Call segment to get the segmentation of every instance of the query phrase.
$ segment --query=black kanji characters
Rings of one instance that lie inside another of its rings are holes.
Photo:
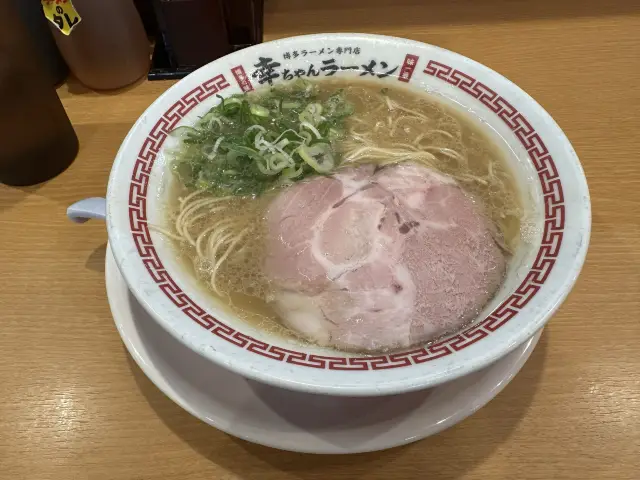
[[[273,61],[273,58],[267,57],[259,57],[259,61],[255,64],[256,70],[253,72],[252,77],[257,79],[259,84],[267,83],[272,86],[273,80],[281,76],[275,69],[281,65],[279,62]]]
[[[277,70],[282,64],[269,57],[259,57],[259,61],[253,66],[257,68],[252,74],[253,78],[257,79],[259,84],[267,83],[272,86],[274,81],[281,76],[285,80],[291,80],[302,77],[317,77],[322,74],[325,76],[333,76],[339,71],[350,70],[359,71],[359,76],[372,76],[383,79],[394,74],[399,68],[399,66],[392,67],[385,61],[370,60],[368,63],[364,63],[360,65],[348,65],[342,66],[338,65],[335,58],[329,58],[321,61],[319,68],[312,63],[305,68]],[[300,50],[300,51],[283,52],[283,58],[288,60],[307,55],[317,52],[315,51]],[[360,53],[359,47],[337,47],[334,52],[351,53]],[[401,78],[406,81],[409,78],[404,70],[401,74]],[[322,53],[326,50],[333,52],[333,50],[328,48],[324,48],[319,51]],[[415,63],[413,59],[408,60]]]
[[[352,54],[359,55],[361,51],[360,47],[338,47],[335,49],[328,47],[324,47],[318,50],[299,50],[288,51],[283,53],[283,58],[287,60],[301,56],[301,57],[305,57],[309,55],[323,55],[325,54],[332,55],[335,53],[339,55],[346,54]]]

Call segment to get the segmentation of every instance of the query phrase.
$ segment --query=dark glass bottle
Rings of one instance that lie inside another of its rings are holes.
[[[263,0],[222,0],[225,16],[229,42],[233,50],[237,50],[243,48],[262,42],[263,32]]]
[[[21,19],[28,31],[36,52],[40,55],[39,60],[43,65],[43,74],[49,75],[49,82],[54,86],[62,83],[68,75],[68,68],[59,51],[49,27],[49,23],[43,13],[43,9],[39,0],[11,0]]]
[[[73,0],[73,4],[81,19],[69,35],[65,35],[53,26],[54,37],[59,48],[71,71],[80,82],[89,87],[98,90],[117,89],[133,83],[148,73],[151,57],[151,47],[138,12],[132,0]]]
[[[225,55],[230,52],[224,15],[223,6],[220,0],[186,0],[182,1],[170,0],[155,0],[158,21],[162,34],[165,47],[175,67],[192,67],[196,68]]]
[[[197,68],[233,51],[262,42],[263,10],[263,0],[154,0],[157,17],[164,43],[174,67],[192,66]]]
[[[61,173],[72,163],[78,151],[78,139],[46,71],[29,38],[29,34],[12,5],[6,5],[3,9],[4,26],[0,31],[0,111],[0,129],[2,140],[0,144],[0,182],[7,184],[20,186],[41,183]]]

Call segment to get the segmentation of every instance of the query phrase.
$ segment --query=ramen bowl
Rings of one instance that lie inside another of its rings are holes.
[[[288,389],[333,395],[366,396],[393,394],[431,387],[485,367],[513,350],[542,328],[569,293],[584,262],[590,234],[590,200],[583,170],[569,141],[547,112],[520,88],[487,67],[450,51],[410,40],[374,35],[350,34],[322,34],[283,39],[241,50],[208,64],[171,87],[143,113],[124,140],[111,171],[107,196],[107,223],[110,244],[120,270],[133,294],[163,328],[198,354],[245,377]],[[348,353],[312,345],[265,331],[235,315],[223,301],[208,293],[177,257],[172,241],[151,227],[166,224],[165,204],[171,173],[164,152],[170,132],[177,127],[192,124],[223,97],[287,80],[294,76],[306,77],[342,76],[354,78],[367,77],[382,87],[398,85],[429,93],[474,118],[503,151],[528,207],[527,238],[512,257],[501,289],[469,327],[434,342],[388,353],[368,355]]]

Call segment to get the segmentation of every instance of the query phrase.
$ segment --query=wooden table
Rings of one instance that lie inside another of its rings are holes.
[[[543,0],[533,1],[487,0],[434,1],[414,0],[327,0],[320,1],[268,0],[265,21],[267,40],[302,33],[330,31],[374,32],[411,38],[442,46],[478,60],[510,78],[531,94],[554,116],[575,146],[587,174],[593,202],[593,229],[588,260],[575,289],[547,328],[540,343],[521,373],[497,398],[471,418],[433,438],[387,452],[339,457],[322,457],[282,452],[245,443],[207,426],[180,409],[152,385],[129,358],[112,323],[104,288],[105,226],[97,221],[80,227],[65,220],[65,208],[78,198],[103,195],[111,164],[119,144],[136,118],[170,83],[141,83],[116,94],[97,94],[72,83],[59,90],[83,146],[72,168],[47,184],[29,188],[0,188],[2,286],[0,290],[0,478],[5,479],[271,479],[538,479],[640,479],[640,91],[640,5],[632,0]]]

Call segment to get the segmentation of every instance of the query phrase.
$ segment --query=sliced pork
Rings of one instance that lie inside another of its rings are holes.
[[[328,177],[318,177],[294,185],[280,193],[267,211],[268,241],[264,271],[273,284],[273,303],[284,323],[311,341],[347,350],[376,351],[407,346],[425,341],[457,328],[474,317],[498,289],[505,271],[506,259],[494,239],[495,232],[490,222],[475,203],[451,178],[412,164],[401,164],[377,170],[372,166],[349,169]]]

